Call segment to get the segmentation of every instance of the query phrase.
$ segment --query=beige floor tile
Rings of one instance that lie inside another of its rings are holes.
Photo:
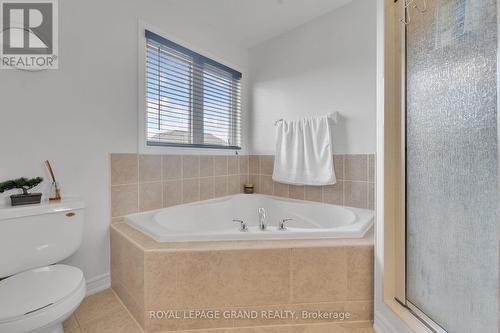
[[[143,327],[145,322],[145,317],[144,304],[143,300],[138,300],[137,303],[125,287],[118,281],[112,281],[112,289],[116,294],[128,311],[138,323]]]
[[[104,291],[90,296],[85,298],[77,309],[74,314],[81,328],[85,325],[93,322],[103,318],[106,318],[114,314],[123,310],[122,306],[110,288]]]
[[[339,324],[341,326],[347,330],[347,332],[352,333],[375,333],[374,329],[373,328],[373,324],[370,320],[369,322],[348,323]]]
[[[81,326],[82,333],[142,333],[142,331],[132,318],[128,314],[125,309],[121,308],[120,311],[114,312],[100,318],[100,319],[93,321]]]
[[[64,328],[64,333],[80,333],[82,332],[78,326],[70,328]]]
[[[76,319],[74,315],[71,315],[63,324],[64,332],[67,333],[81,333],[80,328]]]
[[[233,333],[233,329],[223,328],[221,329],[215,329],[197,330],[185,330],[178,333]],[[168,333],[166,332],[160,332],[163,333]]]
[[[229,329],[224,333],[374,333],[371,322],[357,322],[355,323],[332,323],[324,324],[302,325],[288,325],[264,327],[242,328]],[[205,332],[209,333],[209,331]]]

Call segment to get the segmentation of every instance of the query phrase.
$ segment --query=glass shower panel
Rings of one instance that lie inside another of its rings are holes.
[[[427,11],[423,13],[410,8],[411,20],[406,29],[406,234],[406,299],[449,333],[497,333],[498,273],[498,208],[499,200],[497,180],[497,24],[496,0],[427,0]],[[422,10],[424,0],[415,0]]]

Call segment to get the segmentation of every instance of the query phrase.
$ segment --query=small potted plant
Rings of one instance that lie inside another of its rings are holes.
[[[29,179],[23,177],[17,179],[5,181],[0,183],[0,193],[10,190],[15,189],[20,189],[23,193],[10,196],[12,206],[24,205],[31,204],[40,204],[41,200],[42,193],[29,193],[28,191],[33,188],[40,184],[44,179],[40,177]]]

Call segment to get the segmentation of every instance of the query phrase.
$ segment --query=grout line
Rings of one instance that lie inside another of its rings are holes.
[[[250,155],[240,155],[236,156],[236,162],[238,170],[238,174],[229,174],[230,155],[205,155],[211,159],[212,169],[211,175],[202,177],[201,174],[202,167],[201,160],[202,155],[189,155],[196,157],[198,161],[198,176],[194,177],[184,178],[185,155],[178,155],[181,160],[181,174],[180,178],[165,179],[164,170],[165,164],[164,157],[174,154],[160,155],[160,172],[159,179],[155,180],[141,181],[140,179],[141,161],[141,154],[135,154],[137,161],[136,171],[137,181],[130,183],[110,184],[111,189],[127,186],[134,186],[137,193],[137,211],[140,212],[141,200],[140,189],[142,184],[153,184],[160,183],[162,187],[161,198],[162,207],[166,207],[167,195],[165,189],[165,185],[170,182],[181,182],[180,203],[184,203],[185,186],[183,181],[190,180],[198,182],[198,201],[200,201],[202,193],[201,188],[201,181],[209,178],[212,182],[211,197],[215,199],[216,195],[217,180],[225,181],[225,195],[229,195],[229,190],[232,185],[229,181],[235,176],[239,176],[239,183],[243,180],[248,183],[251,177],[254,178],[255,193],[262,193],[262,185],[264,176],[268,178],[273,176],[262,173],[263,157],[271,156],[273,155],[253,155],[258,169],[258,173],[250,173]],[[347,185],[356,183],[366,185],[366,208],[370,208],[370,186],[375,187],[376,179],[370,179],[370,154],[364,154],[366,165],[366,170],[367,180],[346,179],[346,156],[350,155],[341,154],[336,156],[341,158],[340,162],[342,167],[339,179],[341,201],[340,205],[346,206],[347,195],[346,186]],[[215,175],[216,159],[219,156],[225,159],[226,169],[226,173],[222,175]],[[271,195],[276,195],[277,183],[271,180],[270,188],[269,188]],[[320,202],[325,202],[325,186],[320,186]],[[303,187],[298,199],[303,200],[307,200],[306,195],[306,186]],[[292,191],[290,186],[286,186],[283,194],[287,197],[290,197]],[[246,168],[247,172],[243,173],[239,173],[241,165]],[[124,216],[111,216],[111,220],[122,217]]]
[[[161,179],[140,182],[123,183],[111,185],[110,187],[115,187],[128,186],[140,184],[148,184],[164,182],[169,181],[183,180],[180,178],[176,178],[178,179],[167,179],[164,181]],[[188,179],[193,179],[198,177],[194,177],[192,178],[185,178]]]
[[[202,177],[201,176],[201,159],[200,155],[197,155],[198,163],[198,178]]]
[[[75,313],[78,308],[77,308],[66,320],[68,320],[72,315],[80,332],[82,332],[82,329],[79,321],[77,315],[76,317]],[[87,296],[84,297],[84,298],[85,299]],[[63,324],[64,326],[64,321]],[[82,301],[83,303],[83,300]]]
[[[362,180],[353,180],[345,179],[347,180],[343,180],[347,182],[358,183],[370,183],[370,182]]]
[[[166,193],[164,193],[165,191],[165,186],[163,180],[163,156],[160,156],[160,170],[161,188],[161,207],[164,208],[165,206],[165,199]]]
[[[293,264],[293,249],[291,246],[288,251],[289,253],[289,299],[289,300],[290,305],[293,301],[294,297],[294,290],[293,285],[294,287],[294,283]]]
[[[197,181],[198,185],[198,201],[201,201],[201,186],[200,179],[199,177]]]
[[[211,198],[215,198],[215,156],[212,156],[212,175],[213,179],[212,184],[212,193]]]
[[[182,179],[186,178],[184,176],[184,156],[182,156],[180,157],[181,161],[181,179]]]
[[[131,182],[133,183],[129,183],[117,184],[111,185],[111,188],[116,187],[125,186],[129,186],[139,184],[139,182]]]
[[[181,189],[180,194],[180,204],[183,204],[184,202],[184,181],[182,180],[180,180]]]
[[[121,299],[112,287],[110,287],[110,288],[114,296],[118,301],[126,312],[128,316],[129,316],[139,329],[141,333],[143,333],[145,332],[141,325],[139,324],[135,318],[130,312]]]

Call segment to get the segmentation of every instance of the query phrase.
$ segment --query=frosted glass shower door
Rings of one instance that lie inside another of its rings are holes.
[[[406,27],[406,241],[406,302],[449,333],[498,333],[497,309],[498,297],[498,206],[499,202],[497,178],[497,23],[496,0],[427,0],[427,10],[424,14],[410,8],[411,21]],[[423,0],[416,0],[419,6],[423,7]]]

